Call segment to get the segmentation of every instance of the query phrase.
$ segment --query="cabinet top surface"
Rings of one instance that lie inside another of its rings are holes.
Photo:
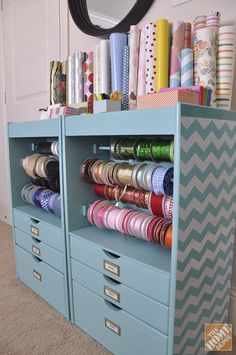
[[[8,134],[9,138],[40,137],[58,137],[60,133],[60,119],[53,119],[51,120],[38,120],[26,122],[10,122],[8,125]]]

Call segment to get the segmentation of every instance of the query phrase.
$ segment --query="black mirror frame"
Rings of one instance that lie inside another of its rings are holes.
[[[151,6],[154,0],[136,0],[136,2],[127,15],[115,26],[109,29],[104,29],[97,26],[92,23],[89,16],[87,6],[87,0],[68,0],[68,4],[71,15],[77,27],[83,32],[88,35],[93,36],[106,37],[110,34],[114,32],[128,32],[130,28],[130,25],[136,25],[143,17],[147,12]]]

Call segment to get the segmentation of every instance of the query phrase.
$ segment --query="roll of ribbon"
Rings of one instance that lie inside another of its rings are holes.
[[[181,81],[180,72],[181,64],[180,60],[181,56],[181,52],[184,47],[184,42],[185,26],[184,22],[180,21],[175,21],[172,26],[172,43],[170,59],[170,87],[176,87],[180,86]]]
[[[145,49],[146,59],[146,94],[155,93],[156,72],[156,24],[152,23],[150,23],[146,25],[146,45]]]
[[[104,93],[109,96],[111,90],[110,85],[111,79],[110,75],[111,71],[110,50],[110,41],[108,40],[101,40],[100,43],[100,93]]]
[[[219,28],[219,43],[217,59],[217,87],[216,91],[217,99],[217,107],[224,109],[231,109],[232,95],[232,90],[234,73],[235,51],[235,30],[234,26],[223,26]]]
[[[122,109],[124,110],[128,110],[129,108],[129,46],[124,46],[123,51],[122,70],[122,92],[123,96],[122,103]]]
[[[129,67],[129,109],[136,109],[137,103],[137,96],[138,74],[139,55],[140,37],[140,30],[137,25],[132,25],[134,26],[130,26],[130,46]]]
[[[146,29],[144,28],[142,28],[140,32],[140,38],[139,57],[138,76],[138,82],[137,95],[142,95],[146,94],[146,58],[145,49],[146,43],[145,45],[146,37]]]
[[[84,86],[83,82],[84,80],[84,74],[83,70],[84,64],[84,53],[82,52],[76,52],[75,55],[75,102],[76,104],[80,103],[84,101],[84,94],[83,90]]]
[[[156,91],[158,92],[160,88],[167,87],[168,87],[168,69],[169,47],[169,24],[167,20],[165,19],[159,19],[156,23]]]
[[[92,113],[93,111],[93,65],[93,51],[89,51],[85,53],[84,72],[84,100],[89,103],[88,108],[88,112]]]
[[[121,92],[122,86],[122,63],[123,47],[128,44],[127,43],[127,35],[124,33],[112,33],[110,36],[110,46],[111,62],[112,84],[112,92],[117,91]]]
[[[193,53],[192,49],[188,48],[184,48],[181,52],[181,86],[187,87],[193,85]]]

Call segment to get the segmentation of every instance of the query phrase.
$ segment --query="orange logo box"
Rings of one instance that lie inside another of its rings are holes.
[[[226,324],[205,324],[205,351],[232,351],[232,324],[228,324],[224,323]]]

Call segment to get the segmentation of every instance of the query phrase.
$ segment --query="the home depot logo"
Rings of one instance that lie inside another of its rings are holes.
[[[205,351],[232,351],[232,324],[205,324]]]

